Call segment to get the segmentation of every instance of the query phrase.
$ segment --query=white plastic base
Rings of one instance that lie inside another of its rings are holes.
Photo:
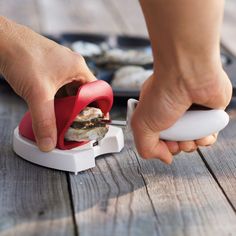
[[[120,152],[124,146],[124,139],[123,132],[121,128],[109,125],[109,130],[105,137],[95,146],[95,142],[90,142],[87,144],[80,147],[69,150],[65,150],[55,149],[53,151],[46,153],[39,150],[35,143],[21,136],[19,133],[18,127],[14,130],[13,143],[13,148],[14,152],[26,160],[39,165],[55,169],[77,173],[84,170],[95,167],[95,158],[98,156],[103,154]]]

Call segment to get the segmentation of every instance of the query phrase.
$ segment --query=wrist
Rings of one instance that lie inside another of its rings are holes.
[[[165,42],[160,41],[158,47],[154,53],[155,60],[154,63],[155,78],[158,78],[158,80],[165,80],[162,82],[169,84],[173,84],[181,86],[185,88],[190,91],[206,88],[211,86],[215,84],[219,78],[220,80],[223,71],[220,54],[220,49],[219,45],[217,41],[211,44],[207,44],[197,43],[191,46],[187,46],[182,42],[176,40],[171,42],[163,41]]]
[[[227,75],[221,67],[212,68],[212,70],[207,70],[203,73],[191,73],[191,78],[189,74],[181,73],[176,73],[176,71],[165,70],[159,67],[154,74],[153,78],[153,82],[152,89],[158,91],[164,91],[165,96],[169,97],[173,99],[178,103],[183,103],[191,105],[193,103],[213,108],[225,108],[230,101],[232,94],[232,86],[230,81]]]
[[[165,72],[166,75],[169,72],[171,78],[172,73],[175,77],[177,75],[183,79],[191,80],[191,82],[204,80],[205,82],[205,77],[211,77],[207,75],[215,74],[217,70],[218,71],[222,69],[219,43],[215,42],[211,44],[205,44],[195,42],[192,46],[188,46],[184,45],[184,42],[180,42],[179,43],[177,39],[175,42],[167,42],[169,41],[161,42],[160,40],[156,50],[154,48],[154,66],[160,73]]]

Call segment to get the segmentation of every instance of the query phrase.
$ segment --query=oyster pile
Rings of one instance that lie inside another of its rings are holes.
[[[88,141],[94,140],[99,141],[105,136],[108,131],[108,126],[106,120],[104,119],[104,115],[100,109],[99,108],[91,107],[87,107],[79,113],[76,117],[74,121],[67,131],[65,135],[65,140],[70,141]]]
[[[145,44],[139,44],[139,41],[132,44],[127,40],[129,46],[120,44],[118,39],[117,43],[106,42],[108,41],[95,43],[83,41],[83,40],[76,41],[70,45],[72,50],[78,52],[85,57],[88,67],[97,78],[107,81],[112,85],[114,91],[139,91],[146,79],[150,77],[153,72],[153,57],[151,47],[145,40]],[[73,137],[75,132],[70,129],[69,131]],[[96,130],[93,130],[92,133],[96,132]],[[77,134],[78,136],[78,129]]]

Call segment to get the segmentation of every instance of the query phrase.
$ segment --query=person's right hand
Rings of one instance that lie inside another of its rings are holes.
[[[232,92],[232,86],[225,72],[219,67],[215,74],[209,76],[201,77],[197,83],[192,83],[191,79],[182,80],[176,76],[171,75],[172,78],[168,78],[168,73],[164,76],[159,74],[159,78],[155,74],[146,81],[142,89],[139,103],[133,115],[131,123],[137,149],[140,155],[144,158],[157,158],[167,163],[171,163],[173,158],[172,155],[181,152],[179,151],[191,152],[197,149],[198,146],[208,146],[213,144],[216,140],[218,134],[213,134],[207,137],[197,140],[193,140],[177,142],[159,139],[159,132],[168,128],[176,122],[193,103],[207,107],[217,109],[225,109],[230,101]]]
[[[73,82],[77,85],[97,80],[88,68],[83,57],[78,54],[71,51],[67,48],[59,45],[52,41],[45,38],[26,27],[20,25],[1,17],[0,20],[0,26],[4,29],[0,33],[0,71],[14,90],[19,95],[27,102],[32,118],[34,132],[38,146],[43,151],[50,151],[55,147],[57,140],[57,134],[54,107],[54,96],[61,87],[69,83]]]
[[[165,1],[161,0],[140,0],[141,5],[145,18],[151,42],[154,61],[154,74],[146,83],[142,90],[140,101],[137,108],[134,113],[132,123],[136,145],[139,152],[144,158],[159,158],[165,162],[170,163],[172,159],[172,155],[181,151],[192,151],[196,149],[198,145],[211,145],[216,139],[217,133],[199,140],[190,140],[187,142],[177,142],[159,141],[159,132],[169,127],[175,123],[193,103],[205,106],[211,108],[219,108],[224,109],[230,101],[232,91],[232,87],[230,82],[222,67],[220,55],[220,32],[224,9],[224,0],[215,1],[211,0],[206,1],[202,0],[182,0],[178,1],[172,0]]]

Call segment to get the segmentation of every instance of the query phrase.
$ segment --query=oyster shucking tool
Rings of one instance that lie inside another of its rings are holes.
[[[103,154],[120,152],[124,146],[124,138],[122,128],[116,126],[127,125],[130,131],[130,119],[139,101],[133,99],[129,99],[127,109],[127,121],[112,121],[108,122],[109,118],[109,112],[112,106],[113,100],[113,94],[111,86],[103,81],[99,80],[84,85],[79,88],[76,96],[71,96],[55,99],[55,111],[57,127],[57,143],[56,148],[52,151],[47,153],[39,150],[36,144],[32,126],[31,114],[27,112],[22,119],[18,127],[15,128],[13,138],[13,151],[27,161],[43,166],[55,169],[77,173],[90,168],[95,167],[95,158]],[[221,110],[200,110],[196,111],[187,111],[174,125],[160,133],[160,138],[166,140],[181,141],[198,139],[219,131],[225,127],[229,121],[229,117],[225,111]],[[72,141],[65,139],[68,129],[71,128],[73,123],[76,118],[86,107],[95,107],[100,109],[104,115],[103,121],[106,122],[107,132],[101,139],[95,140]]]

